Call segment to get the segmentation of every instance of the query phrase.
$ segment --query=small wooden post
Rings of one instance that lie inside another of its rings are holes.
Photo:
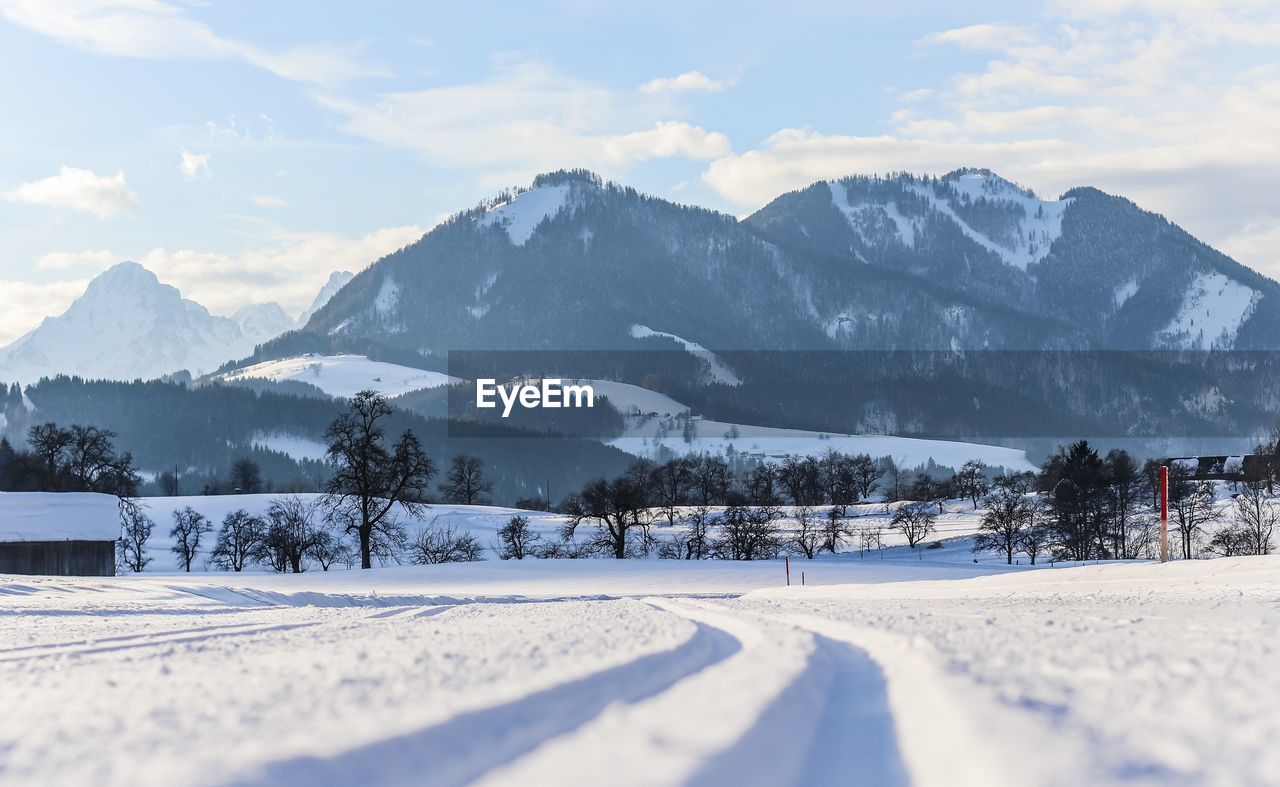
[[[786,585],[790,587],[789,557],[790,556],[784,556],[786,575]]]
[[[803,570],[801,575],[802,581],[802,586],[806,585],[805,584],[805,573]]]
[[[1163,465],[1160,469],[1161,524],[1160,541],[1160,563],[1167,563],[1169,558],[1168,551],[1168,465]]]

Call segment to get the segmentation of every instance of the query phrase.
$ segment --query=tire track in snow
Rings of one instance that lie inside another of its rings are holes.
[[[488,774],[482,785],[530,784],[596,785],[607,772],[609,785],[713,785],[906,784],[905,772],[898,754],[892,719],[887,712],[883,675],[863,653],[791,625],[705,603],[650,598],[649,604],[725,632],[743,645],[740,651],[687,677],[642,703],[613,707],[573,733],[551,741],[521,760]]]
[[[349,784],[414,787],[443,787],[467,784],[541,746],[544,742],[566,735],[616,705],[641,702],[687,677],[733,656],[742,646],[735,638],[711,626],[696,623],[694,635],[674,649],[644,656],[627,663],[546,689],[508,703],[463,713],[434,726],[328,757],[298,756],[266,765],[253,774],[227,783],[239,787],[262,787],[284,785]],[[595,773],[595,783],[601,783],[603,771]]]
[[[323,625],[325,621],[264,624],[247,624],[241,627],[207,627],[203,630],[194,628],[191,633],[184,632],[176,634],[162,633],[134,636],[132,640],[99,646],[73,647],[52,647],[25,654],[0,658],[0,663],[27,662],[93,655],[139,649],[224,639],[272,632],[287,631]],[[213,631],[209,629],[237,629]]]
[[[1079,783],[1080,771],[1069,764],[1089,761],[1087,750],[1081,749],[1029,714],[1010,712],[968,683],[947,672],[935,659],[932,649],[901,636],[807,614],[771,612],[762,616],[796,625],[823,640],[864,653],[882,670],[886,691],[886,710],[898,729],[905,770],[913,784],[935,787],[983,787],[1010,782],[1012,772],[1021,785],[1074,785]],[[1055,747],[1044,746],[1045,741],[1055,741]]]

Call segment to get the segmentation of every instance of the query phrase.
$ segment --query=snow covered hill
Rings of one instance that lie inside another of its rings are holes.
[[[86,290],[62,315],[47,317],[38,328],[0,350],[0,380],[31,383],[43,376],[63,374],[99,379],[151,379],[184,370],[198,376],[252,352],[255,346],[299,326],[276,302],[246,305],[229,317],[214,316],[196,302],[183,298],[176,288],[161,283],[153,273],[135,262],[120,262],[91,281]],[[305,316],[324,305],[352,274],[334,273]]]
[[[689,439],[685,438],[681,415],[690,411],[689,407],[663,394],[633,385],[602,380],[586,380],[597,394],[608,397],[610,404],[621,412],[625,419],[625,434],[607,443],[633,455],[655,459],[663,455],[701,454],[724,455],[731,452],[767,461],[779,461],[787,456],[821,456],[829,450],[850,454],[866,453],[873,457],[891,457],[902,467],[926,466],[930,460],[939,465],[957,468],[970,459],[980,459],[991,467],[1003,466],[1013,471],[1036,470],[1023,450],[965,442],[909,438],[885,435],[846,435],[724,422],[697,417],[693,418]]]
[[[246,366],[217,377],[229,382],[251,379],[304,382],[314,386],[334,397],[349,398],[361,390],[371,389],[390,397],[417,390],[442,386],[457,382],[457,378],[442,373],[371,360],[364,356],[350,355],[326,356],[309,354]]]

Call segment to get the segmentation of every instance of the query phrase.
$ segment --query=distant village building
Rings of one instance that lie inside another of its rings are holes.
[[[1179,457],[1168,458],[1164,463],[1172,467],[1179,467],[1187,471],[1193,480],[1214,480],[1244,482],[1254,482],[1264,480],[1267,476],[1267,467],[1270,457],[1254,454],[1248,455]]]
[[[115,549],[120,530],[120,520],[117,497],[111,495],[92,493],[10,493],[0,493],[0,574],[72,576],[113,576],[115,572]]]

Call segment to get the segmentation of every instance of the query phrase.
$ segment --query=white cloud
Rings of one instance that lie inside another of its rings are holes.
[[[183,147],[180,151],[180,158],[179,169],[187,180],[194,180],[201,177],[207,179],[211,175],[209,164],[212,154],[195,154]]]
[[[709,132],[700,127],[681,122],[659,122],[654,128],[604,139],[604,149],[607,154],[621,160],[641,160],[679,156],[693,159],[712,159],[730,154],[732,149],[729,139],[719,132]]]
[[[271,51],[243,42],[221,37],[207,25],[190,18],[183,7],[158,0],[2,0],[0,12],[11,21],[67,45],[90,52],[115,56],[154,59],[237,59],[264,69],[285,79],[325,85],[338,85],[358,78],[387,75],[384,69],[361,62],[349,47],[294,47],[280,51]]]
[[[104,218],[135,207],[138,202],[137,195],[127,188],[123,171],[110,176],[100,176],[88,170],[63,165],[58,174],[41,180],[23,183],[3,196],[10,201],[64,208],[92,213]]]
[[[694,70],[683,73],[675,77],[654,79],[640,86],[640,90],[645,93],[652,94],[667,92],[671,93],[690,92],[719,92],[732,85],[732,82],[712,79],[699,71]]]
[[[433,166],[461,170],[481,170],[481,182],[499,181],[504,186],[530,173],[569,166],[587,167],[609,175],[620,175],[634,162],[663,157],[706,158],[730,152],[725,135],[677,121],[658,122],[668,107],[660,98],[638,100],[633,92],[617,92],[594,83],[569,77],[541,63],[524,61],[499,63],[490,77],[479,82],[407,92],[383,94],[371,104],[327,95],[319,96],[323,105],[346,117],[343,127],[347,132],[386,145],[411,149]]]
[[[157,274],[160,279],[179,288],[183,293],[216,313],[229,314],[245,304],[275,299],[291,313],[299,312],[307,306],[331,273],[336,270],[361,270],[381,257],[419,239],[425,231],[420,225],[378,229],[361,237],[349,238],[327,233],[281,233],[279,242],[233,254],[183,249],[154,248],[134,259]]]
[[[43,255],[36,260],[36,268],[40,270],[88,269],[94,272],[103,270],[115,263],[121,261],[122,258],[105,249],[95,251],[69,252],[54,252]]]
[[[929,44],[953,44],[970,49],[1007,49],[1010,45],[1030,43],[1035,40],[1035,33],[1027,27],[1000,23],[984,23],[934,33],[924,37],[923,42]]]
[[[84,290],[89,280],[81,278],[50,283],[37,283],[13,280],[0,280],[0,347],[4,346],[38,326],[45,317],[63,312]]]
[[[255,205],[262,208],[273,209],[277,209],[287,206],[287,202],[282,198],[270,195],[250,195],[249,200]]]

